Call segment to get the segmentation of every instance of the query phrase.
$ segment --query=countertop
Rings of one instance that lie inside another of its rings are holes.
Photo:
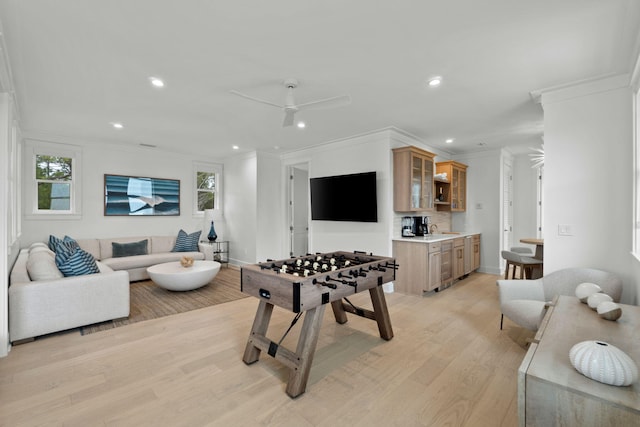
[[[457,232],[457,234],[429,234],[425,236],[407,237],[402,237],[391,239],[394,241],[410,242],[419,243],[427,243],[436,242],[455,239],[456,238],[464,238],[468,236],[477,235],[482,233],[476,232]]]

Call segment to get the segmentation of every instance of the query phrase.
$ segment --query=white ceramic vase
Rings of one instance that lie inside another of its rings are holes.
[[[597,312],[600,317],[604,319],[614,321],[620,318],[622,314],[622,309],[619,305],[614,302],[610,301],[605,301],[598,304],[597,308]]]
[[[628,386],[638,380],[638,369],[636,364],[626,353],[614,346],[602,341],[583,341],[573,346],[570,351],[569,355],[571,363],[575,369],[586,377],[605,384],[617,386]]]
[[[588,297],[587,302],[588,306],[595,311],[600,303],[605,302],[605,301],[612,302],[613,300],[609,295],[602,293],[595,293]]]
[[[575,290],[575,295],[582,303],[586,303],[589,296],[596,293],[603,291],[600,286],[593,283],[585,282],[578,285]]]

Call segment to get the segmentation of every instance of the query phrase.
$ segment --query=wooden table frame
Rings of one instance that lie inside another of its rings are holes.
[[[295,352],[277,344],[266,337],[274,305],[264,300],[260,301],[244,352],[243,360],[247,365],[257,362],[263,350],[290,369],[286,392],[292,399],[305,392],[322,322],[326,304],[320,305],[304,312],[304,321]],[[369,290],[374,311],[355,307],[349,303],[345,303],[342,299],[331,302],[332,309],[337,322],[342,325],[348,321],[347,312],[376,321],[381,338],[388,340],[393,339],[393,333],[385,297],[381,286],[377,286]]]

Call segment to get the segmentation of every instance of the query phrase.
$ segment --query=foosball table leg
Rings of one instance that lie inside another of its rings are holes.
[[[291,368],[287,385],[286,392],[290,397],[294,398],[305,392],[308,379],[317,343],[325,309],[325,305],[321,305],[305,312],[305,318],[298,342],[297,346],[296,355],[298,358],[298,362],[295,366]]]
[[[346,323],[348,320],[346,312],[344,309],[342,299],[341,299],[331,302],[332,309],[337,323],[342,324]]]
[[[386,302],[386,300],[382,286],[376,286],[376,287],[369,289],[369,291],[375,315],[375,319],[378,325],[380,337],[386,340],[391,340],[394,336]]]
[[[261,350],[253,344],[252,339],[253,336],[265,337],[273,310],[274,305],[261,300],[259,304],[250,334],[245,349],[243,360],[246,364],[251,364],[259,360]]]

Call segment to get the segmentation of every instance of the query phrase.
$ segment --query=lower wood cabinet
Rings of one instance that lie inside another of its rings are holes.
[[[456,238],[453,242],[453,279],[457,279],[464,276],[464,244],[465,238]]]
[[[394,284],[394,290],[401,293],[415,295],[420,295],[424,292],[442,288],[452,284],[456,280],[478,269],[480,265],[480,235],[473,235],[462,237],[454,237],[450,239],[433,242],[421,240],[393,240],[393,255],[399,265]]]
[[[427,246],[429,246],[428,281],[426,291],[430,291],[440,287],[442,283],[441,262],[441,242],[431,243]]]
[[[441,247],[441,285],[446,286],[450,285],[453,281],[453,265],[452,261],[453,255],[453,240],[442,242]]]

